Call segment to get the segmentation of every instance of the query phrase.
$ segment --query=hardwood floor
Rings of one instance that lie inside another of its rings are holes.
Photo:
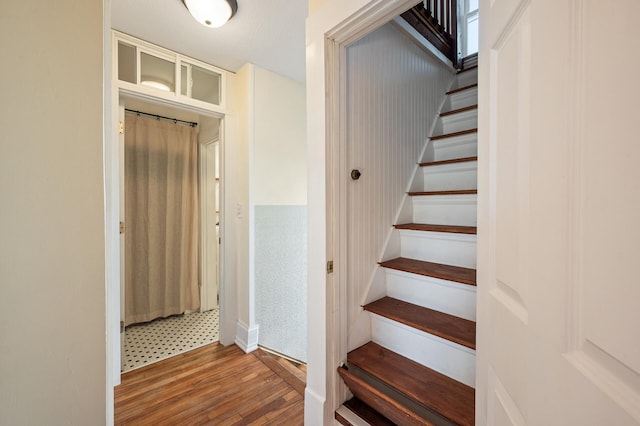
[[[115,425],[303,425],[305,368],[261,350],[246,355],[235,345],[225,347],[216,343],[121,375],[123,383],[115,388]]]

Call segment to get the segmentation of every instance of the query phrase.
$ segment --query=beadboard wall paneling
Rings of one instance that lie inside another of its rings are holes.
[[[444,94],[453,77],[453,71],[418,47],[391,25],[387,24],[347,48],[347,163],[350,169],[358,169],[362,174],[359,180],[348,182],[348,270],[347,274],[349,317],[350,325],[354,322],[380,258],[384,244],[395,218],[443,99]]]

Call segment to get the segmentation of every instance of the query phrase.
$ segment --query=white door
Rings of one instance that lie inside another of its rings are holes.
[[[219,142],[210,141],[200,145],[200,194],[201,258],[201,311],[207,311],[218,307],[219,275],[218,271],[219,247],[219,212],[218,203],[219,185],[218,160]]]
[[[640,216],[640,145],[637,125],[640,118],[640,85],[635,81],[640,66],[640,2],[633,0],[600,1],[594,0],[481,0],[480,17],[479,121],[478,338],[477,425],[640,425],[640,283],[635,273],[640,259],[640,228],[635,224]]]

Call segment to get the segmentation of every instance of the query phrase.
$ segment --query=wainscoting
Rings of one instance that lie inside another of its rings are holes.
[[[260,328],[259,339],[260,345],[297,360],[306,362],[307,323],[306,319],[307,239],[306,218],[307,210],[306,206],[284,205],[261,205],[255,207],[255,280],[256,302],[256,321]]]

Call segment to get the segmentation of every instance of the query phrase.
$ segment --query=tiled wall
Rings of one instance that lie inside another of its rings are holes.
[[[307,249],[306,206],[273,205],[273,206],[260,205],[255,207],[255,271],[256,321],[260,328],[258,344],[298,360],[307,361],[306,352],[307,328],[306,313]]]

